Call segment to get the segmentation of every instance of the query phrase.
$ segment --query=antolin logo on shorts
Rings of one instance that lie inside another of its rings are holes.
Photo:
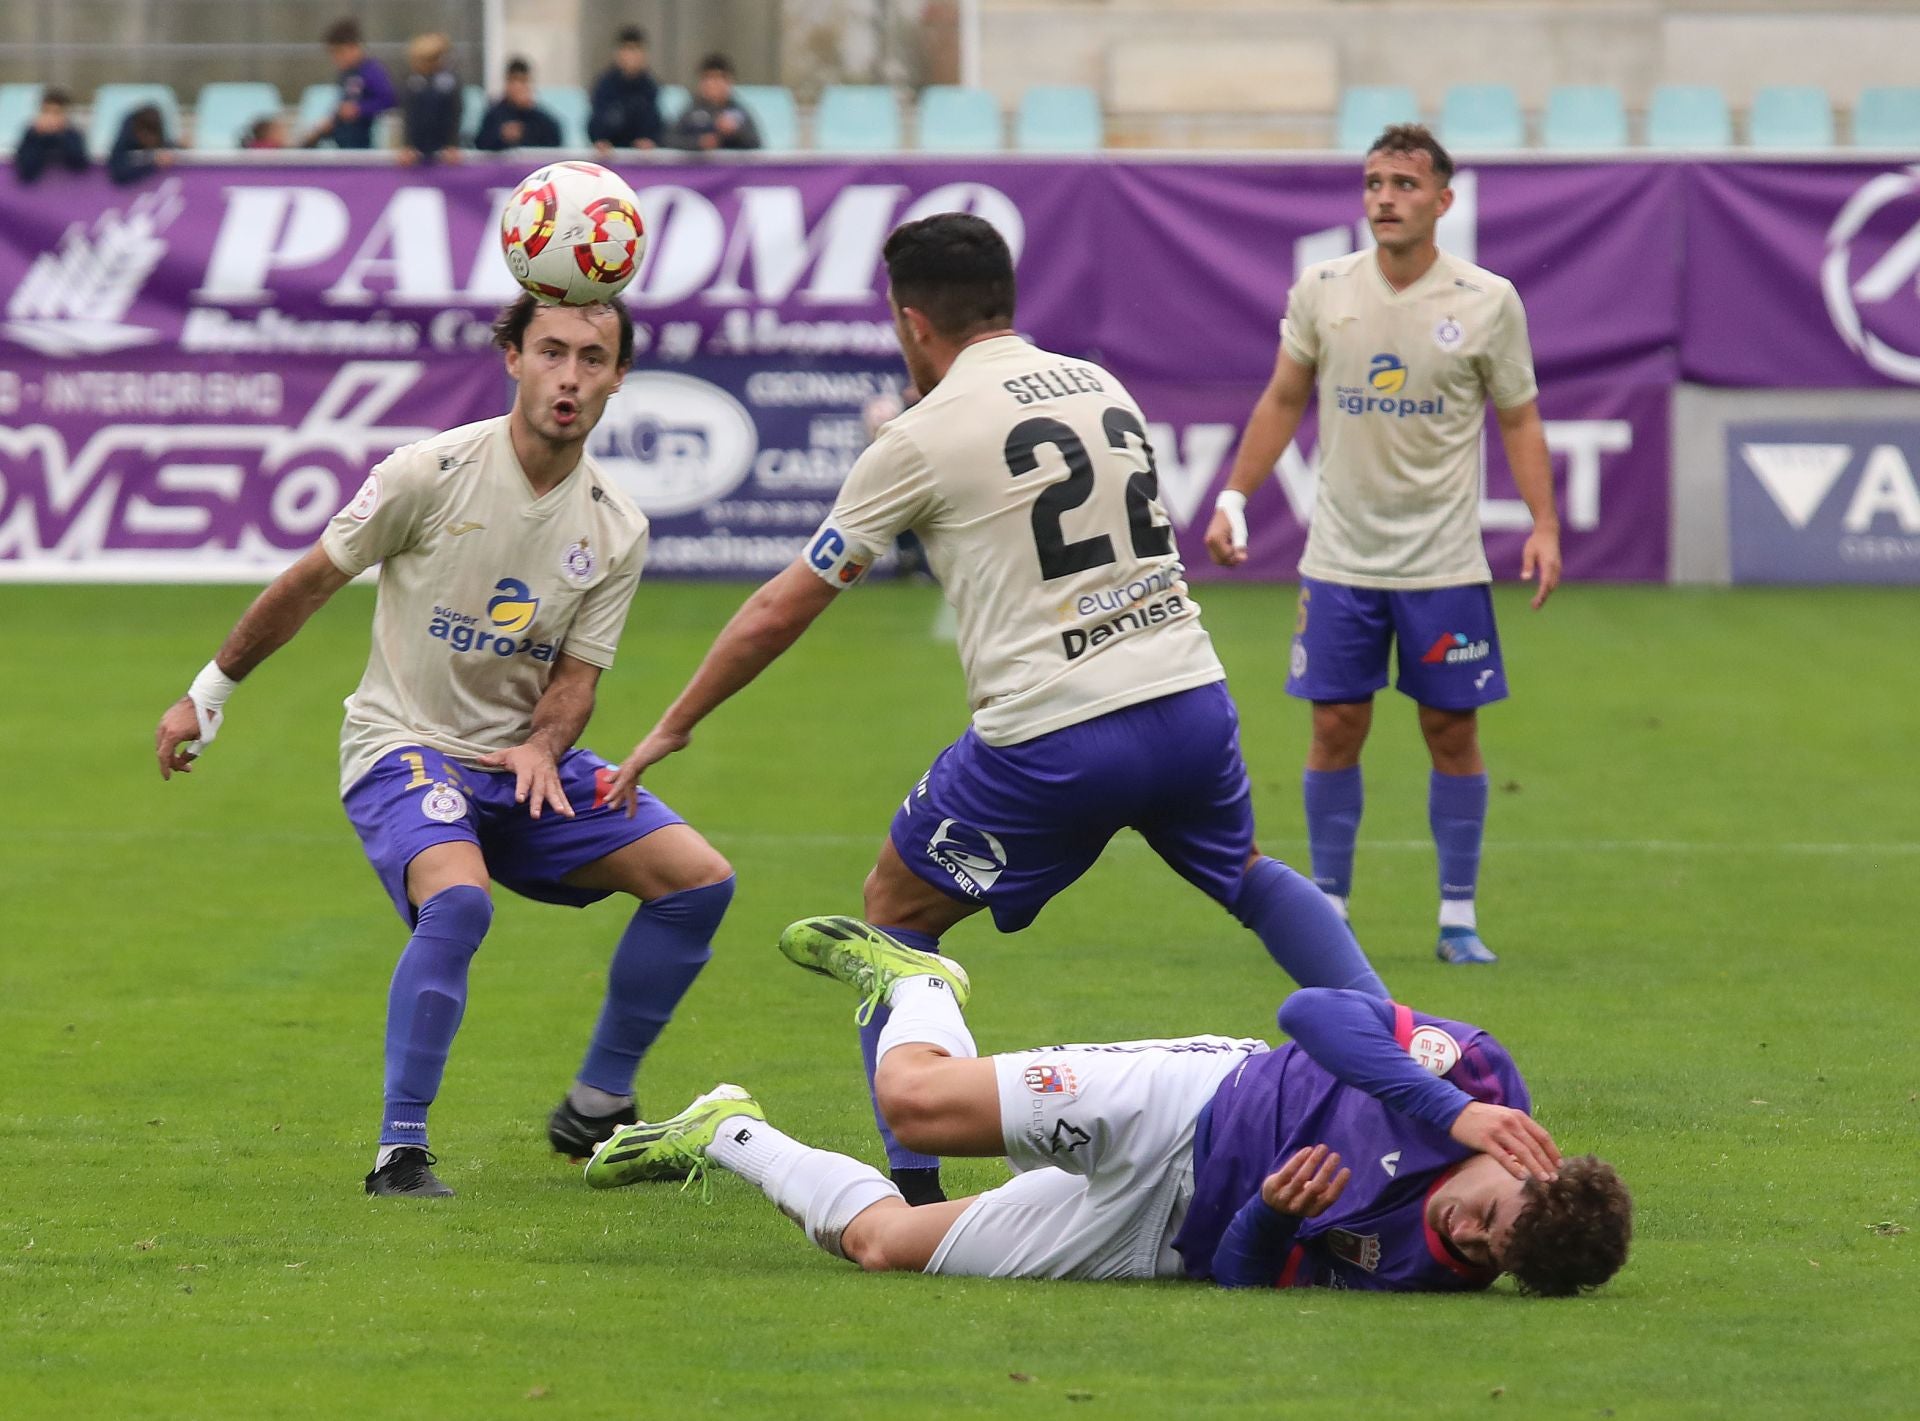
[[[1354,415],[1381,414],[1398,418],[1444,414],[1444,397],[1421,399],[1403,396],[1409,373],[1404,361],[1395,354],[1385,352],[1371,356],[1366,386],[1335,385],[1336,406],[1343,412]]]
[[[551,662],[558,649],[555,644],[517,635],[531,627],[541,600],[533,595],[524,581],[506,577],[494,585],[495,596],[487,602],[487,627],[482,627],[480,618],[445,606],[436,605],[429,626],[429,636],[449,642],[455,652],[484,651],[503,658],[524,654],[539,662]]]
[[[1492,645],[1488,639],[1470,640],[1463,632],[1441,635],[1422,657],[1422,662],[1428,664],[1466,664],[1481,661],[1490,655]]]

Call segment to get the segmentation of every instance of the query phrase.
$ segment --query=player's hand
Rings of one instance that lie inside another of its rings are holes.
[[[1559,584],[1562,572],[1562,560],[1558,530],[1536,528],[1530,534],[1523,549],[1521,575],[1523,581],[1534,579],[1537,570],[1539,585],[1530,605],[1536,610],[1542,607]]]
[[[1562,1157],[1549,1132],[1524,1112],[1507,1107],[1475,1101],[1466,1106],[1448,1130],[1457,1142],[1494,1158],[1517,1179],[1555,1180]]]
[[[634,749],[619,766],[606,791],[604,803],[622,808],[628,817],[633,817],[637,808],[637,789],[640,778],[651,766],[687,746],[692,737],[655,727]]]
[[[1229,567],[1237,566],[1247,561],[1248,553],[1245,541],[1235,541],[1235,530],[1229,516],[1224,510],[1216,509],[1209,524],[1205,540],[1208,553],[1216,564]]]
[[[163,780],[170,779],[172,772],[190,773],[193,756],[183,751],[182,746],[198,741],[200,734],[199,719],[192,700],[184,695],[170,707],[159,723],[156,733],[156,753]]]
[[[515,801],[527,804],[530,818],[538,820],[546,806],[566,817],[573,817],[575,812],[562,786],[554,758],[544,747],[529,743],[503,751],[493,752],[476,758],[475,764],[485,767],[512,771],[516,777]]]
[[[1303,1218],[1316,1217],[1338,1200],[1351,1176],[1351,1171],[1341,1166],[1340,1156],[1324,1144],[1298,1150],[1280,1169],[1263,1181],[1261,1192],[1263,1201],[1277,1212]]]

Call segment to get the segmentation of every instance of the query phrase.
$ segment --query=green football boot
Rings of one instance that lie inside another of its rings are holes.
[[[642,1121],[622,1128],[599,1145],[585,1168],[586,1183],[593,1188],[610,1189],[645,1181],[684,1180],[689,1186],[706,1172],[705,1152],[722,1122],[737,1115],[765,1122],[765,1110],[747,1091],[736,1085],[722,1084],[695,1099],[687,1108],[667,1120],[655,1123]]]
[[[930,975],[948,983],[957,1005],[964,1010],[971,992],[968,976],[958,963],[948,958],[909,947],[884,932],[858,920],[842,916],[807,918],[792,924],[780,935],[780,951],[796,965],[845,983],[863,994],[864,999],[856,1015],[857,1024],[866,1025],[879,1005],[886,1001],[894,984],[903,978]]]

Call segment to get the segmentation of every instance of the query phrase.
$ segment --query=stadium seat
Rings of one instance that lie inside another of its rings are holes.
[[[901,149],[902,139],[899,104],[892,88],[875,85],[828,85],[824,90],[816,113],[813,148],[827,152],[892,152]]]
[[[1351,153],[1365,153],[1384,129],[1393,124],[1419,122],[1419,105],[1411,88],[1403,85],[1359,85],[1342,90],[1339,102],[1336,123],[1336,145],[1339,150]]]
[[[1032,86],[1023,94],[1016,118],[1014,146],[1022,151],[1095,152],[1104,147],[1104,124],[1098,97],[1092,89],[1081,86]]]
[[[177,144],[181,137],[178,101],[171,85],[148,83],[112,83],[101,85],[94,94],[88,132],[88,147],[97,157],[109,153],[128,114],[145,105],[155,105],[161,112],[164,131],[170,141]]]
[[[1651,148],[1669,150],[1714,150],[1728,148],[1732,142],[1732,122],[1725,99],[1719,88],[1708,85],[1665,84],[1654,88],[1648,112],[1647,142]]]
[[[339,85],[333,82],[310,84],[302,91],[296,112],[296,131],[290,136],[296,144],[333,113],[339,101]]]
[[[691,100],[690,92],[686,86],[678,84],[665,84],[659,86],[657,105],[663,124],[671,126],[687,108]]]
[[[44,86],[37,83],[0,83],[0,148],[13,149],[24,132],[37,116]]]
[[[478,84],[463,85],[460,127],[460,143],[468,148],[473,145],[490,103],[484,88]]]
[[[1560,150],[1607,150],[1626,148],[1629,142],[1628,123],[1623,100],[1618,90],[1609,85],[1570,85],[1556,87],[1550,91],[1542,128],[1542,143],[1545,148]]]
[[[763,149],[775,151],[793,151],[799,146],[799,126],[797,108],[791,90],[779,85],[735,85],[734,95],[753,117],[761,135]],[[666,110],[663,93],[663,115]]]
[[[1877,86],[1863,89],[1853,113],[1853,145],[1860,147],[1920,149],[1920,86]]]
[[[1444,96],[1440,118],[1440,138],[1449,149],[1494,150],[1517,149],[1525,146],[1525,123],[1517,95],[1511,86],[1503,84],[1462,84],[1451,86]]]
[[[917,139],[920,150],[932,152],[992,152],[1004,147],[1001,116],[994,96],[985,90],[962,86],[932,85],[920,93],[917,115]]]
[[[568,85],[543,87],[537,91],[536,102],[554,116],[560,128],[562,147],[583,148],[590,146],[587,132],[591,109],[591,98],[582,87]]]
[[[195,99],[193,145],[199,151],[227,152],[241,150],[249,129],[258,119],[279,115],[283,107],[283,98],[275,85],[263,82],[213,82],[202,87]]]
[[[1756,91],[1749,117],[1750,145],[1756,148],[1806,150],[1831,148],[1834,143],[1833,115],[1825,91],[1817,86],[1764,86]]]

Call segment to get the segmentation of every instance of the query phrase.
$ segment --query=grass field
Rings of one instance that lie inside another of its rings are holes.
[[[370,593],[352,588],[240,693],[201,773],[164,786],[153,769],[151,728],[250,596],[244,589],[6,588],[10,810],[0,831],[0,1417],[684,1416],[1896,1416],[1920,1414],[1915,1300],[1920,1298],[1920,1070],[1911,1047],[1920,874],[1920,670],[1912,593],[1567,588],[1541,616],[1501,599],[1516,699],[1484,718],[1495,792],[1480,912],[1499,967],[1451,970],[1433,963],[1424,763],[1409,706],[1385,698],[1370,751],[1356,909],[1363,940],[1397,997],[1495,1030],[1515,1053],[1563,1147],[1609,1154],[1638,1194],[1636,1253],[1611,1288],[1583,1301],[1226,1293],[1191,1285],[1067,1285],[865,1276],[819,1253],[739,1180],[716,1179],[711,1206],[669,1187],[594,1195],[546,1151],[543,1118],[578,1064],[623,909],[562,910],[502,897],[433,1124],[454,1202],[368,1201],[359,1190],[379,1112],[381,1011],[402,932],[359,853],[333,792],[339,703],[363,664]],[[791,917],[851,909],[894,804],[964,719],[953,649],[929,639],[937,593],[886,586],[852,596],[650,782],[735,861],[741,888],[712,964],[642,1073],[643,1107],[664,1114],[721,1078],[753,1086],[781,1126],[814,1143],[874,1157],[847,992],[786,967],[771,944]],[[947,940],[975,978],[974,1028],[983,1048],[1205,1031],[1268,1035],[1284,984],[1255,940],[1127,839],[1023,936],[1002,939],[976,919]],[[1282,697],[1286,590],[1237,587],[1202,599],[1241,704],[1266,848],[1299,863],[1304,709]],[[646,586],[588,740],[617,758],[681,683],[741,589]],[[949,1185],[990,1186],[996,1164],[950,1165]]]

